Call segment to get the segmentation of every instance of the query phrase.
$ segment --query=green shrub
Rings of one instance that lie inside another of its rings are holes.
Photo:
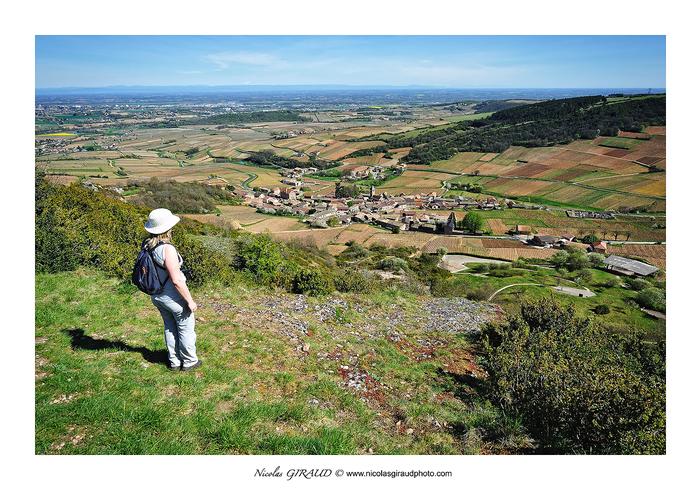
[[[619,286],[621,282],[620,278],[617,276],[609,276],[603,281],[602,285],[607,288],[611,288]]]
[[[604,254],[597,253],[593,252],[594,253],[589,253],[588,256],[590,263],[595,266],[599,266],[603,264],[606,258]]]
[[[313,269],[299,269],[294,276],[292,291],[298,294],[306,294],[312,296],[323,296],[331,293],[333,289],[332,280],[325,274],[320,271]]]
[[[605,304],[600,304],[602,305],[598,305],[594,308],[594,312],[599,315],[602,315],[609,314],[611,310],[609,306]]]
[[[492,277],[504,278],[507,277],[522,276],[525,272],[521,270],[503,269],[492,269],[489,274]]]
[[[356,269],[346,268],[335,270],[332,277],[333,283],[336,290],[340,292],[347,292],[359,294],[370,294],[381,290],[381,280],[367,277],[361,272]]]
[[[235,281],[235,273],[225,256],[218,252],[207,247],[199,240],[198,240],[186,232],[190,231],[184,226],[176,226],[173,231],[173,242],[182,256],[184,262],[183,267],[189,269],[192,275],[188,284],[195,285],[200,285],[210,279],[215,279],[226,285],[231,284]]]
[[[665,292],[656,288],[650,287],[641,291],[637,294],[636,301],[640,306],[654,310],[665,312],[665,307],[666,301]]]
[[[150,208],[166,208],[175,214],[182,213],[207,213],[215,211],[217,203],[229,204],[236,201],[235,197],[230,193],[216,186],[207,185],[196,183],[186,183],[171,181],[161,181],[153,176],[147,183],[129,183],[128,189],[140,189],[134,200],[134,204]]]
[[[349,246],[338,255],[338,260],[342,262],[346,262],[352,260],[357,260],[368,257],[372,253],[360,243],[353,241],[351,241],[345,244]]]
[[[558,251],[548,259],[551,264],[557,269],[559,269],[565,266],[569,259],[569,253],[563,250]]]
[[[529,433],[540,442],[540,452],[611,454],[665,454],[665,355],[651,355],[636,348],[639,339],[621,337],[611,334],[596,322],[588,318],[581,318],[572,306],[565,307],[551,298],[522,304],[520,316],[512,315],[504,323],[493,323],[483,328],[482,337],[488,360],[492,399],[507,413],[520,416]]]
[[[92,190],[75,183],[69,186],[54,185],[48,182],[41,173],[37,173],[35,184],[35,270],[39,272],[53,272],[74,270],[80,266],[95,268],[124,280],[130,278],[136,256],[142,241],[148,235],[143,226],[150,210],[121,201],[116,193],[105,190]],[[186,265],[194,273],[190,284],[199,284],[208,279],[217,279],[227,284],[233,276],[227,261],[221,254],[207,248],[192,236],[201,231],[188,220],[184,219],[173,230],[173,241],[183,257]]]
[[[471,266],[471,270],[474,272],[479,273],[489,273],[491,267],[489,263],[478,263],[476,264]]]
[[[73,270],[79,266],[93,267],[123,279],[129,277],[143,236],[143,215],[135,206],[119,201],[116,195],[108,192],[94,191],[76,183],[69,186],[59,186],[48,183],[42,176],[36,180],[35,223],[35,271],[52,272]]]
[[[576,271],[584,269],[590,266],[590,261],[586,253],[571,253],[567,265],[567,266],[570,271]]]
[[[647,280],[640,278],[636,279],[633,279],[628,283],[632,290],[637,291],[641,291],[648,288],[652,287],[652,285]]]
[[[494,289],[492,285],[487,282],[484,282],[479,285],[474,286],[466,290],[464,296],[468,299],[475,301],[487,301],[493,293]]]
[[[408,263],[404,260],[397,257],[389,256],[381,260],[377,265],[378,268],[382,270],[394,271],[398,271],[402,269],[408,269]]]
[[[286,260],[284,246],[274,241],[269,234],[241,234],[232,245],[234,256],[232,262],[234,268],[243,272],[255,282],[262,285],[287,289],[291,289],[296,273],[296,266]]]

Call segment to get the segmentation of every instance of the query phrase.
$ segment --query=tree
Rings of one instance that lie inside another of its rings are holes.
[[[549,261],[556,269],[560,269],[564,267],[567,263],[569,259],[569,253],[563,250],[560,250],[550,257]]]
[[[569,256],[568,264],[567,264],[570,271],[575,271],[584,269],[590,265],[590,262],[588,257],[585,253],[577,252]]]
[[[587,244],[591,245],[596,242],[600,241],[598,237],[594,234],[593,233],[589,233],[589,234],[582,238],[581,242]]]
[[[480,230],[483,225],[483,219],[479,214],[474,211],[469,211],[464,217],[461,222],[461,225],[463,229],[470,233],[474,233],[479,230]]]
[[[591,264],[595,266],[599,266],[603,264],[605,260],[605,256],[603,254],[597,253],[594,252],[587,255]]]

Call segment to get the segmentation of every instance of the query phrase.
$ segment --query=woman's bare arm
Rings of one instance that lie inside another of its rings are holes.
[[[197,305],[193,300],[186,284],[185,278],[180,270],[179,259],[175,248],[166,246],[164,250],[164,264],[176,289],[186,301],[189,309],[193,312],[197,310]]]

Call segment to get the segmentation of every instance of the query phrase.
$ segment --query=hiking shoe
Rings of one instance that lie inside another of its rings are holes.
[[[181,371],[182,369],[181,365],[177,365],[175,366],[169,365],[168,368],[169,370],[174,371]]]
[[[202,360],[198,360],[195,364],[187,367],[184,367],[184,366],[180,369],[183,371],[188,371],[196,369],[202,366],[203,364]]]

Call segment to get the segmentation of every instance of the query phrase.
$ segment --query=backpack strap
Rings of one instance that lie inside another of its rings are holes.
[[[178,256],[179,261],[181,262],[182,258],[177,249],[173,244],[169,242],[159,241],[157,245],[150,250],[148,251],[151,255],[153,262],[156,266],[157,267],[163,270],[167,270],[167,268],[163,265],[158,264],[158,262],[154,259],[153,258],[153,252],[158,246],[163,245],[168,245],[168,244],[174,247]]]

